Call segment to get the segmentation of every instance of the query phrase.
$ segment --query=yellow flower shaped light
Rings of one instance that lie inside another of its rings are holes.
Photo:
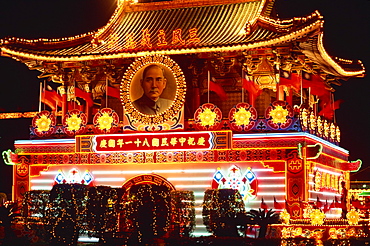
[[[216,113],[207,108],[201,113],[200,114],[201,125],[203,126],[213,126],[215,122],[216,114]]]
[[[78,117],[77,114],[72,114],[67,120],[67,126],[68,130],[72,131],[75,130],[73,131],[78,131],[80,129],[82,121],[81,118]]]
[[[38,131],[42,131],[45,132],[49,130],[50,129],[51,119],[50,119],[45,115],[41,115],[36,121],[36,126],[37,124]]]
[[[285,208],[280,214],[280,219],[281,219],[283,224],[288,225],[290,224],[290,215]]]
[[[288,111],[288,110],[283,108],[283,107],[279,105],[275,107],[276,108],[270,111],[270,115],[272,118],[272,122],[276,124],[278,123],[282,123],[282,124],[286,122],[286,118],[289,112]]]
[[[313,209],[310,215],[311,223],[313,225],[320,225],[324,224],[324,222],[325,214],[321,211],[318,209]]]
[[[234,114],[234,117],[236,121],[236,125],[240,126],[243,125],[248,125],[250,121],[251,115],[252,117],[251,112],[247,111],[246,110],[246,109],[242,107]]]
[[[349,225],[358,225],[359,219],[359,213],[354,209],[350,209],[352,210],[348,212],[346,216],[348,220]]]
[[[102,130],[106,129],[107,130],[108,130],[112,128],[113,117],[111,117],[108,113],[104,112],[98,119],[99,128]]]

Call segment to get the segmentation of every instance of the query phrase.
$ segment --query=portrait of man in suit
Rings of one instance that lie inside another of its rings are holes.
[[[167,79],[165,71],[163,67],[157,64],[152,64],[144,68],[140,81],[140,85],[144,93],[137,99],[132,102],[133,106],[139,111],[144,114],[153,115],[159,114],[163,112],[168,108],[169,108],[173,101],[169,99],[161,97],[167,85]]]

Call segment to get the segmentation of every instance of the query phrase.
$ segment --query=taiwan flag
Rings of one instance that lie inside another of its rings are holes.
[[[279,85],[283,85],[287,87],[293,88],[295,91],[299,92],[301,89],[301,82],[300,77],[298,74],[289,72],[284,70],[280,70],[280,80]]]
[[[283,206],[279,203],[277,201],[275,197],[274,198],[274,209],[278,210],[282,210],[283,208]]]
[[[214,92],[219,96],[222,101],[226,101],[227,99],[228,98],[226,93],[222,87],[222,86],[212,81],[209,81],[209,90]]]
[[[41,102],[42,102],[47,105],[53,110],[57,110],[57,106],[62,106],[62,98],[54,89],[53,91],[50,87],[51,90],[43,90],[41,96]]]
[[[259,96],[260,95],[262,91],[260,87],[256,84],[255,84],[253,80],[249,79],[248,75],[246,80],[245,78],[242,79],[243,87],[246,90],[255,98]]]
[[[268,208],[267,204],[265,203],[263,197],[261,200],[261,208],[267,210]]]
[[[319,115],[327,119],[332,120],[334,119],[334,114],[335,110],[339,109],[341,104],[345,101],[341,99],[338,100],[337,99],[334,103],[330,102],[324,104],[322,108],[319,112],[318,115]]]
[[[319,75],[309,74],[311,73],[302,72],[302,87],[305,88],[310,88],[311,90],[310,94],[316,95],[322,98],[330,97],[330,90],[325,83],[325,82]]]

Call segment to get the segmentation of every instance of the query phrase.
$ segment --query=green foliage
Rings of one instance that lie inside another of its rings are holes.
[[[121,189],[112,189],[111,187],[103,186],[96,187],[89,187],[86,198],[86,210],[85,225],[84,230],[89,231],[96,236],[101,238],[105,233],[117,231],[117,223],[119,211],[119,206],[118,202],[122,194]]]
[[[170,193],[167,187],[148,184],[142,185],[135,185],[131,187],[126,198],[124,199],[122,211],[124,214],[122,218],[123,223],[126,227],[125,230],[131,233],[130,244],[141,243],[146,243],[152,240],[152,239],[161,237],[168,231],[171,212],[171,198]]]
[[[51,191],[30,191],[25,193],[22,205],[23,217],[26,226],[30,229],[36,230],[38,235],[46,241],[58,245],[76,245],[78,237],[80,233],[87,233],[92,236],[98,237],[104,242],[107,233],[117,231],[117,222],[119,210],[118,206],[118,202],[122,194],[121,189],[114,189],[105,186],[91,187],[80,184],[58,184],[53,187]],[[38,222],[42,222],[43,226],[41,229]]]
[[[267,230],[268,223],[269,224],[273,224],[278,222],[279,220],[279,214],[276,213],[271,209],[267,211],[265,210],[267,209],[261,210],[262,209],[256,210],[251,209],[246,215],[248,225],[249,224],[256,224],[260,226],[259,238],[261,238],[265,237]]]
[[[193,232],[195,227],[195,202],[194,195],[193,191],[171,191],[171,200],[172,206],[171,213],[172,213],[171,218],[171,223],[173,227],[173,234],[176,236],[189,237],[191,232]]]
[[[3,239],[2,243],[0,239],[0,245],[22,245],[26,244],[26,242],[25,238],[18,238],[15,233],[15,232],[12,227],[12,222],[13,222],[15,218],[19,217],[21,214],[21,204],[17,202],[8,202],[6,203],[1,205],[0,208],[0,226],[3,227],[3,235],[4,241]]]
[[[206,190],[204,197],[202,216],[203,216],[203,221],[208,231],[213,233],[217,236],[239,236],[238,228],[243,229],[244,223],[243,217],[244,219],[245,210],[244,203],[240,194],[237,190],[231,189],[216,189],[212,190]]]

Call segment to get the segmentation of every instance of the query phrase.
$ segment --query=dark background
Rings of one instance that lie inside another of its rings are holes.
[[[116,0],[10,0],[2,2],[0,10],[0,38],[11,36],[31,39],[43,37],[48,38],[67,37],[93,31],[105,25],[115,10]],[[361,59],[366,68],[370,70],[370,0],[364,0],[276,0],[276,9],[279,19],[306,16],[317,10],[324,16],[324,46],[329,55],[352,60]],[[344,99],[340,109],[336,111],[336,119],[341,131],[341,142],[340,146],[350,151],[350,161],[360,159],[364,162],[360,171],[351,175],[352,180],[369,180],[370,170],[369,144],[370,134],[369,100],[370,84],[368,77],[358,79],[354,78],[343,82],[342,86],[336,87],[335,99]],[[0,112],[25,112],[38,110],[39,84],[41,80],[37,78],[39,72],[30,70],[23,64],[7,57],[0,57]],[[0,151],[10,149],[14,150],[14,139],[29,139],[29,126],[32,119],[10,119],[8,120],[0,120]],[[12,177],[12,167],[4,164],[1,157],[0,164],[0,192],[11,193]]]

